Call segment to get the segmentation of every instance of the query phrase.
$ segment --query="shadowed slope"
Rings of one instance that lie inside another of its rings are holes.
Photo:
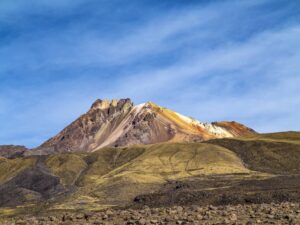
[[[234,139],[230,138],[226,139],[218,139],[207,141],[209,143],[221,146],[231,150],[237,154],[246,164],[249,168],[254,170],[271,173],[287,174],[293,173],[300,174],[300,132],[284,132],[280,133],[260,134],[251,135]]]

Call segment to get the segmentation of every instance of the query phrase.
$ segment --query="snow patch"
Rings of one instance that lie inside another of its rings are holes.
[[[217,136],[222,137],[233,137],[233,135],[228,131],[224,128],[217,126],[214,125],[210,123],[203,123],[199,121],[183,115],[176,112],[175,112],[178,117],[187,123],[190,124],[202,127],[203,128],[208,132]]]
[[[133,110],[137,113],[139,113],[146,104],[147,103],[141,103],[143,104],[135,105],[133,108]]]
[[[192,124],[200,126],[204,128],[204,123],[203,123],[199,121],[183,115],[176,112],[175,112],[178,117],[184,121],[189,124]]]
[[[228,131],[224,128],[208,123],[209,124],[204,124],[205,129],[210,133],[214,134],[218,136],[225,137],[233,137],[233,135]]]

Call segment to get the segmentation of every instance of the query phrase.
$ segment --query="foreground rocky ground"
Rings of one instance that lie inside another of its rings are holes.
[[[51,215],[21,216],[17,218],[8,218],[0,220],[0,224],[11,225],[9,224],[28,225],[35,225],[39,224],[44,225],[73,224],[77,225],[100,224],[110,224],[115,225],[120,224],[138,224],[142,225],[151,224],[205,224],[209,225],[216,224],[243,224],[247,225],[256,224],[278,224],[300,225],[300,203],[290,203],[286,202],[278,204],[273,203],[269,204],[260,204],[217,206],[208,206],[204,207],[194,206],[185,207],[179,206],[159,208],[150,208],[146,206],[141,209],[110,209],[102,212],[86,213],[51,213]]]

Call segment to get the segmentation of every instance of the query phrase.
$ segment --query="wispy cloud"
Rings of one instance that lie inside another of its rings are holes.
[[[119,1],[94,1],[70,0],[54,1],[43,0],[38,2],[33,1],[30,9],[22,0],[13,4],[9,1],[1,1],[0,6],[0,25],[4,28],[0,35],[0,56],[2,60],[0,67],[0,144],[6,143],[25,144],[31,146],[37,145],[58,131],[86,110],[95,98],[113,98],[130,97],[138,103],[151,100],[160,104],[204,121],[227,120],[238,120],[260,131],[273,131],[299,129],[300,98],[297,90],[299,85],[300,57],[300,18],[296,9],[299,4],[294,1],[224,1],[193,3],[183,3],[179,1],[171,1],[163,4],[159,1],[132,1],[126,5]]]

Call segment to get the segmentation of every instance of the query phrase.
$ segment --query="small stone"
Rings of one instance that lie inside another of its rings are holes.
[[[73,221],[73,219],[70,215],[66,214],[68,215],[63,215],[62,220],[63,221]]]
[[[217,207],[210,205],[209,208],[211,210],[217,210]]]
[[[140,225],[145,225],[147,221],[143,218],[139,220],[138,223]]]
[[[292,215],[288,214],[289,215],[285,215],[284,218],[289,220],[290,219],[292,218]]]
[[[135,220],[139,220],[140,218],[141,217],[137,215],[133,215],[132,214],[131,219]]]
[[[123,216],[127,215],[127,211],[122,211],[118,214],[121,216]]]
[[[226,216],[227,218],[228,214],[227,211],[223,211],[219,214],[224,217]]]
[[[231,222],[230,223],[229,219],[225,218],[227,219],[224,219],[223,223],[226,224],[230,224]]]
[[[87,220],[91,217],[92,217],[92,214],[90,213],[85,213],[84,215],[84,219]]]
[[[234,213],[230,215],[230,220],[232,221],[236,221],[237,219],[237,215]]]
[[[114,214],[113,211],[109,210],[107,210],[106,213],[106,215],[110,216]]]
[[[49,221],[55,221],[57,219],[55,217],[51,216],[48,217]]]
[[[103,221],[104,220],[108,219],[108,214],[107,216],[106,214],[102,216]]]
[[[183,211],[183,207],[179,206],[176,208],[177,212],[182,212]]]
[[[27,225],[28,223],[26,221],[22,220],[18,220],[16,223],[16,225]]]
[[[171,214],[176,214],[178,212],[176,210],[172,210],[172,209],[168,211],[170,215]]]
[[[204,215],[202,219],[205,220],[211,219],[210,218],[209,214],[205,214],[207,215]]]
[[[150,223],[154,224],[158,223],[158,220],[153,219],[149,221],[151,222]]]
[[[192,205],[191,208],[193,211],[197,211],[199,207],[196,205]]]
[[[77,216],[76,214],[76,219],[80,220],[84,218],[84,215],[82,214],[78,214]]]
[[[203,216],[199,214],[198,213],[196,217],[198,220],[202,220],[203,218]]]
[[[102,225],[103,223],[99,221],[94,221],[93,224],[96,225]]]

